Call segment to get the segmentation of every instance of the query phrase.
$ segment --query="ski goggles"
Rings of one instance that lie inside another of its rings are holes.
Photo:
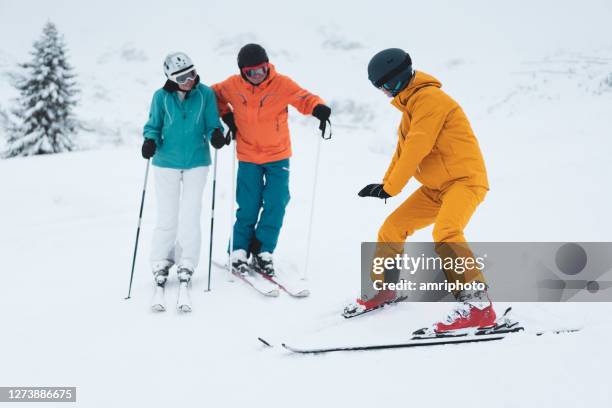
[[[388,91],[390,94],[395,95],[400,91],[404,81],[398,80],[394,81],[390,81],[385,83],[379,87],[379,89]]]
[[[192,66],[185,70],[177,72],[177,73],[170,75],[169,79],[174,82],[178,83],[179,84],[184,84],[190,80],[194,80],[197,75],[196,69]]]
[[[243,67],[241,70],[244,75],[249,78],[254,79],[260,79],[267,75],[268,71],[268,62],[264,62],[264,63],[254,66],[248,67]]]

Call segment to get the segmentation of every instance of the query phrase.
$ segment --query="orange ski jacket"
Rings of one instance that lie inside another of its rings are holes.
[[[288,122],[288,105],[291,105],[303,114],[311,114],[315,106],[324,102],[321,98],[302,88],[288,77],[277,73],[274,66],[269,63],[269,74],[267,79],[256,87],[244,79],[239,74],[231,76],[222,82],[212,85],[216,95],[220,116],[233,111],[237,129],[236,142],[238,160],[260,164],[286,159],[291,156],[291,143]]]
[[[397,195],[405,186],[411,177],[415,177],[423,185],[432,189],[442,191],[455,182],[461,182],[469,186],[489,188],[485,165],[478,142],[465,114],[457,102],[440,89],[442,84],[430,75],[417,71],[410,84],[390,102],[403,113],[398,132],[398,143],[391,162],[383,179],[384,189],[391,196]]]

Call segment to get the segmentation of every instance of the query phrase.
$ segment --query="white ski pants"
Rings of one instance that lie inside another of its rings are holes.
[[[202,205],[202,197],[206,182],[209,167],[205,166],[182,170],[153,166],[155,175],[155,182],[158,210],[157,223],[154,230],[151,257],[152,267],[154,271],[165,266],[174,264],[195,271],[199,261],[201,245],[201,230],[200,221]]]

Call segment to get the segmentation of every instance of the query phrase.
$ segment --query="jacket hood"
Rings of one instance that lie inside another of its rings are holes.
[[[420,71],[416,71],[407,87],[394,97],[391,103],[399,109],[403,110],[411,96],[415,94],[419,90],[425,87],[432,86],[436,87],[441,88],[442,86],[441,82],[434,77],[430,75]]]

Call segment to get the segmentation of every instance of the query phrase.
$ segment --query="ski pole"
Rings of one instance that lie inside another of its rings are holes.
[[[139,217],[137,227],[136,237],[132,263],[130,278],[128,294],[125,300],[130,299],[131,295],[131,291],[133,279],[138,246],[142,217],[145,198],[147,182],[148,178],[150,163],[150,159],[147,160],[143,189],[139,213]]]
[[[235,211],[236,191],[236,142],[235,139],[233,144],[232,163],[232,172],[231,195],[230,193],[231,199],[230,226],[230,238],[228,256],[228,269],[230,280],[232,280],[232,276],[231,254],[233,250],[234,230],[234,215]]]
[[[212,206],[211,210],[210,231],[209,253],[208,268],[208,282],[207,291],[209,292],[211,289],[211,278],[212,258],[213,242],[214,220],[216,189],[217,168],[218,150],[215,149],[214,156],[213,178],[212,185]]]
[[[314,214],[316,199],[316,189],[318,181],[319,168],[320,154],[322,141],[330,139],[332,135],[331,122],[328,120],[330,127],[330,133],[328,137],[325,137],[326,122],[322,121],[319,128],[321,131],[321,137],[317,145],[315,164],[315,171],[313,184],[312,191],[312,197],[310,215],[310,219],[307,238],[307,246],[304,270],[302,275],[302,279],[305,280],[307,279],[307,273],[309,264],[311,245],[311,243]]]

